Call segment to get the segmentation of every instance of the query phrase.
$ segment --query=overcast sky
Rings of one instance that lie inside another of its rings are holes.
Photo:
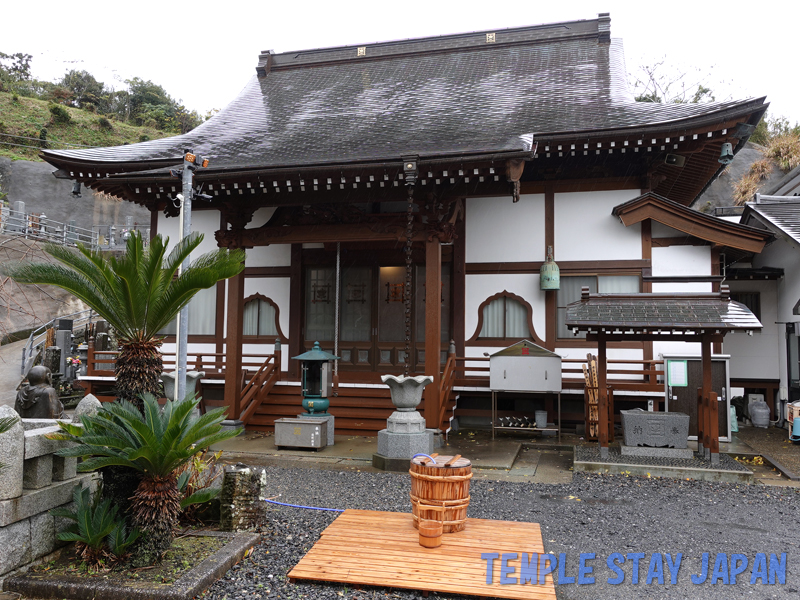
[[[255,71],[259,52],[270,48],[277,52],[504,28],[577,19],[594,19],[598,12],[610,12],[612,37],[623,39],[628,72],[634,75],[640,65],[651,65],[663,59],[671,70],[702,78],[720,100],[768,96],[771,116],[786,116],[792,123],[800,122],[800,78],[796,74],[800,2],[771,0],[714,2],[707,0],[618,1],[462,0],[405,0],[401,2],[366,2],[359,0],[250,1],[220,0],[111,2],[94,0],[70,3],[47,0],[37,3],[7,2],[2,11],[3,26],[0,49],[4,53],[31,53],[34,76],[47,80],[59,79],[68,69],[86,70],[119,90],[126,78],[139,77],[162,85],[171,95],[202,114],[212,108],[222,108],[235,97]]]

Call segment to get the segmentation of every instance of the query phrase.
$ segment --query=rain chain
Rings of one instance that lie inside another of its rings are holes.
[[[405,254],[406,270],[404,292],[405,316],[405,340],[404,373],[405,377],[409,375],[411,328],[411,292],[412,270],[412,252],[413,218],[413,186],[407,188],[408,197]]]

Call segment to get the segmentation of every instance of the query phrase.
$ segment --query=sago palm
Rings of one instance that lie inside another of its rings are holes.
[[[194,415],[193,410],[199,401],[193,394],[180,401],[167,401],[163,410],[152,395],[146,393],[143,397],[143,413],[128,401],[105,403],[95,416],[81,416],[81,426],[58,422],[63,432],[50,437],[77,442],[76,446],[60,450],[58,455],[84,458],[78,465],[78,470],[83,472],[109,466],[124,466],[140,472],[142,477],[132,497],[130,512],[132,525],[145,535],[134,552],[134,561],[138,567],[158,560],[171,544],[182,507],[196,501],[205,501],[214,495],[206,489],[182,501],[175,472],[198,452],[203,451],[214,443],[236,435],[236,430],[221,430],[220,423],[225,417],[223,408],[215,409],[201,416]]]
[[[195,233],[185,237],[167,254],[168,240],[156,235],[146,247],[139,232],[134,232],[127,241],[126,253],[120,257],[106,258],[100,251],[92,251],[79,244],[78,251],[47,243],[45,251],[61,263],[15,263],[0,268],[7,275],[19,283],[53,285],[65,289],[91,307],[114,328],[121,348],[115,367],[118,397],[141,407],[140,395],[144,393],[158,394],[160,377],[162,371],[161,340],[158,334],[200,290],[210,288],[219,281],[237,275],[243,268],[244,252],[240,250],[230,251],[223,249],[207,253],[194,260],[191,267],[177,276],[178,269],[188,255],[201,243],[203,235]]]

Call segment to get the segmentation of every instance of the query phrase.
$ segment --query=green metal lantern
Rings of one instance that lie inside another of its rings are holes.
[[[327,410],[330,404],[328,396],[332,388],[332,362],[340,358],[320,349],[319,342],[315,342],[311,350],[292,358],[301,361],[301,378],[303,399],[302,403],[307,416],[316,415],[328,415]]]
[[[558,266],[553,259],[553,247],[548,245],[546,260],[540,269],[540,290],[560,290],[560,271]]]

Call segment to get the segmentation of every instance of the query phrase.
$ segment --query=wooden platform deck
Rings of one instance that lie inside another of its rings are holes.
[[[289,573],[290,580],[308,580],[431,591],[500,598],[544,600],[556,598],[552,575],[547,575],[544,584],[500,584],[500,560],[493,560],[493,584],[487,584],[487,560],[481,558],[481,553],[544,553],[540,524],[476,519],[467,519],[465,531],[444,535],[441,547],[431,549],[422,547],[410,513],[347,510],[322,532],[319,540]],[[518,558],[507,563],[516,569],[510,576],[519,580],[520,562]]]

